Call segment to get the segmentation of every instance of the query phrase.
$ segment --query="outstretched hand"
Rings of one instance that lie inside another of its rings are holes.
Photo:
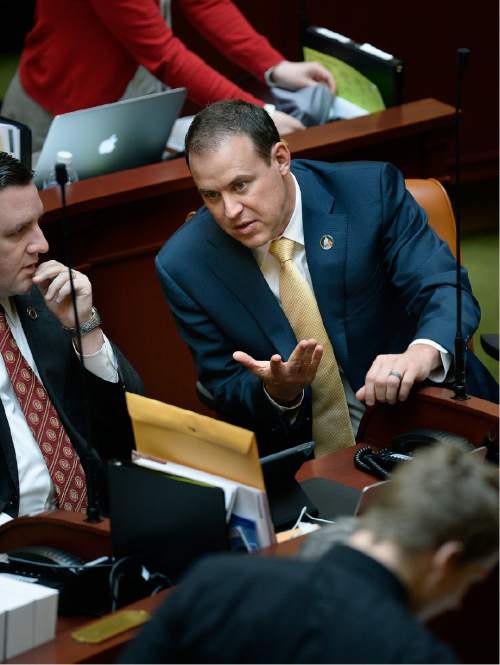
[[[245,352],[237,351],[233,353],[233,359],[241,364],[262,380],[268,394],[277,402],[284,405],[294,402],[306,386],[311,384],[315,377],[324,349],[313,339],[299,341],[297,345],[287,361],[283,361],[279,354],[274,354],[269,361],[262,361],[256,360]]]
[[[404,353],[380,355],[376,357],[365,378],[365,384],[356,393],[356,399],[365,402],[367,406],[372,406],[377,402],[394,404],[398,401],[405,401],[408,397],[414,383],[423,381],[430,375],[431,371],[439,366],[441,362],[440,354],[438,350],[432,346],[420,343],[409,347]]]

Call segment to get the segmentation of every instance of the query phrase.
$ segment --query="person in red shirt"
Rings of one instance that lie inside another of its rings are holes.
[[[190,99],[202,106],[223,99],[241,99],[264,107],[264,102],[243,90],[213,69],[175,37],[169,26],[170,2],[163,0],[83,0],[72,3],[69,10],[66,0],[37,0],[35,25],[26,38],[18,73],[7,92],[2,114],[32,126],[35,150],[40,149],[53,115],[116,101],[124,96],[129,96],[127,87],[141,64],[159,82],[172,87],[186,86]],[[323,82],[334,92],[335,83],[327,69],[317,62],[289,62],[273,47],[265,37],[256,32],[230,0],[176,0],[179,7],[205,38],[232,61],[257,78],[293,90]],[[298,120],[274,109],[273,118],[281,134],[304,128]],[[42,116],[34,120],[33,112]]]

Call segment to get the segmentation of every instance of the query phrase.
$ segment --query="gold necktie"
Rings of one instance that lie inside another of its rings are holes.
[[[354,445],[354,438],[344,391],[333,349],[325,329],[313,291],[292,260],[295,242],[286,238],[280,238],[271,243],[269,251],[280,263],[280,298],[283,309],[298,340],[314,338],[323,348],[323,354],[312,387],[313,436],[316,443],[316,456],[319,457],[334,450]]]

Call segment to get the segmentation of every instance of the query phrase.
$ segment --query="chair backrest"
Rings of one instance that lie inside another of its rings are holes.
[[[417,202],[427,213],[429,224],[439,236],[443,240],[447,242],[454,256],[456,256],[455,218],[452,206],[450,200],[446,191],[439,181],[430,177],[429,179],[406,179],[406,186]]]
[[[452,253],[456,258],[456,228],[454,212],[448,194],[440,182],[432,178],[427,179],[407,179],[405,182],[407,188],[420,206],[424,209],[427,214],[429,223],[442,240],[446,241],[449,246]],[[471,338],[468,346],[469,350],[474,350],[474,338]]]

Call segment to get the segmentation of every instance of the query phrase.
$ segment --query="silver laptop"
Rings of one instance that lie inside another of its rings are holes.
[[[186,95],[186,88],[176,88],[153,94],[55,116],[52,122],[41,152],[35,171],[34,181],[40,188],[54,166],[57,152],[61,150],[71,151],[73,157],[73,166],[81,180],[91,177],[160,161],[173,126],[181,111]]]
[[[365,513],[372,505],[376,504],[379,499],[384,486],[391,481],[387,480],[384,480],[365,486],[361,491],[354,513],[355,516],[359,516]]]

